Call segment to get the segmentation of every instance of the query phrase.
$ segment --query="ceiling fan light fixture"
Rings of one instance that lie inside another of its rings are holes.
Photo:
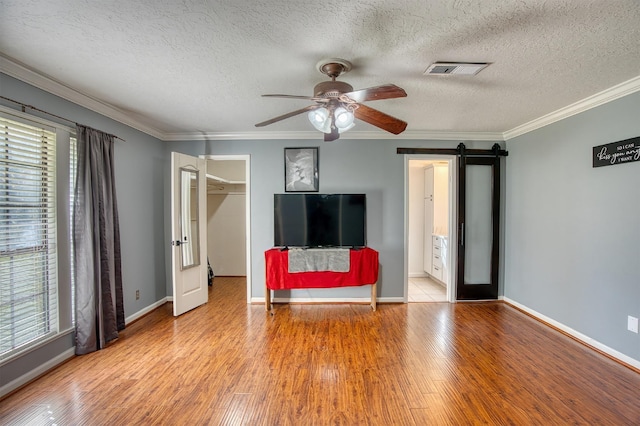
[[[335,120],[335,124],[339,131],[345,131],[353,127],[354,123],[354,113],[341,106],[336,109],[334,113]]]
[[[325,133],[329,133],[331,124],[330,113],[327,108],[321,107],[310,111],[308,114],[308,118],[312,125],[319,131]]]
[[[343,106],[339,106],[334,110],[323,107],[314,109],[308,113],[308,118],[315,129],[324,133],[332,133],[331,126],[333,120],[333,124],[339,133],[346,132],[355,126],[354,122],[355,118],[354,113]]]

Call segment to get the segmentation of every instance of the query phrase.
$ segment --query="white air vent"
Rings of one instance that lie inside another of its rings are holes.
[[[486,63],[454,63],[436,62],[429,66],[423,74],[428,75],[475,75],[490,64]]]

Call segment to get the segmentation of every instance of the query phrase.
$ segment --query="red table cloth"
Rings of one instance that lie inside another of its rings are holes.
[[[328,288],[374,284],[378,279],[378,252],[370,248],[350,249],[350,272],[343,272],[321,271],[288,273],[288,251],[275,248],[265,251],[266,279],[266,287],[271,290],[279,290],[305,288]]]

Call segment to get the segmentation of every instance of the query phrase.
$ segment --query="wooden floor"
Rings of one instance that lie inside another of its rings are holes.
[[[275,305],[273,317],[264,311],[264,305],[246,305],[245,279],[216,277],[208,304],[175,319],[169,303],[129,326],[115,343],[103,351],[75,358],[0,402],[0,424],[114,425],[145,424],[182,425],[212,424],[217,425],[459,425],[467,424],[516,425],[640,425],[640,375],[592,351],[502,303],[464,304],[382,304],[375,313],[366,305]]]

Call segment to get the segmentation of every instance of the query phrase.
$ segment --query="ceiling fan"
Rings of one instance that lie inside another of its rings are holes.
[[[330,77],[332,81],[325,81],[314,86],[314,96],[303,96],[279,94],[271,94],[261,95],[265,97],[274,97],[311,100],[316,103],[303,108],[254,125],[259,128],[306,112],[309,119],[316,129],[324,132],[324,141],[333,141],[338,139],[341,133],[348,130],[354,126],[354,117],[394,134],[399,134],[406,129],[407,123],[361,103],[367,101],[407,97],[406,91],[392,83],[354,91],[352,86],[344,82],[336,81],[337,77],[351,70],[352,64],[344,59],[328,59],[319,62],[317,66],[320,72]]]

